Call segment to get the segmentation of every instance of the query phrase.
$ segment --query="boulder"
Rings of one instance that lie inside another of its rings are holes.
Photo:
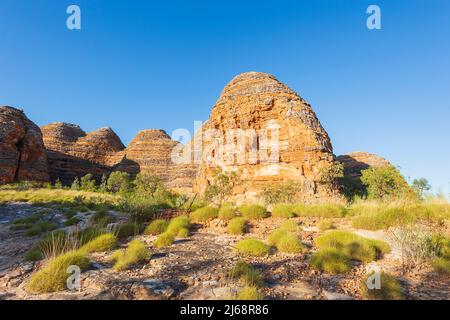
[[[0,107],[0,183],[9,183],[17,181],[28,181],[45,182],[49,181],[49,176],[47,168],[47,156],[45,150],[41,131],[38,126],[28,119],[23,111],[8,106]]]

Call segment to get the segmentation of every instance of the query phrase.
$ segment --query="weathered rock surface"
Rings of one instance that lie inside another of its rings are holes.
[[[0,183],[10,183],[16,181],[30,181],[45,182],[49,180],[47,168],[47,157],[44,146],[41,132],[38,126],[36,125],[27,118],[23,111],[11,107],[5,106],[0,108]]]
[[[263,187],[290,181],[298,182],[302,187],[302,194],[306,200],[323,196],[327,193],[318,184],[321,169],[331,166],[333,159],[333,149],[328,135],[321,125],[310,105],[287,86],[279,81],[273,76],[265,73],[249,72],[237,76],[226,86],[213,109],[209,119],[202,128],[203,140],[203,158],[195,185],[195,191],[203,192],[212,181],[217,167],[225,171],[240,171],[245,190],[236,190],[236,194],[243,194],[245,198],[257,197]],[[226,139],[227,133],[227,132],[243,130],[247,136],[247,144],[238,143],[238,138]],[[251,152],[256,149],[259,153],[257,157]],[[243,164],[241,160],[241,156],[246,156]],[[224,147],[215,147],[215,143]],[[198,146],[191,147],[194,151]],[[233,152],[226,151],[235,148]],[[210,140],[211,132],[214,137]],[[263,154],[267,154],[266,161]],[[276,145],[279,140],[278,149]]]
[[[390,165],[390,162],[383,158],[377,155],[365,152],[354,152],[344,155],[339,156],[335,159],[340,162],[344,165],[344,172],[346,176],[356,181],[360,181],[361,173],[362,171],[371,167],[381,167],[385,166]]]
[[[111,171],[112,156],[125,148],[119,137],[109,128],[102,128],[86,134],[79,126],[63,123],[54,123],[42,127],[44,143],[47,150],[50,176],[53,181],[59,179],[64,183],[71,183],[75,177],[81,177],[88,173],[98,176]]]

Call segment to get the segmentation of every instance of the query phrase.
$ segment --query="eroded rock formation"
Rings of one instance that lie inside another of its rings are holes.
[[[383,158],[377,155],[365,152],[355,152],[337,157],[336,160],[340,162],[344,165],[344,172],[346,176],[357,182],[360,181],[361,171],[362,171],[371,167],[380,167],[390,165],[390,162]]]
[[[49,166],[49,172],[52,180],[60,179],[64,184],[70,184],[75,177],[80,177],[90,173],[99,178],[102,174],[106,174],[110,172],[114,154],[121,151],[125,148],[119,137],[109,128],[102,128],[86,134],[79,126],[65,123],[54,123],[42,127],[44,143],[47,150]]]
[[[326,192],[318,183],[321,170],[330,167],[333,161],[333,149],[328,135],[321,125],[310,105],[287,86],[279,81],[273,76],[265,73],[249,72],[237,76],[226,86],[213,109],[209,119],[202,128],[203,140],[203,160],[200,166],[194,189],[201,194],[212,182],[218,166],[224,171],[238,171],[242,180],[241,188],[234,192],[244,195],[245,199],[257,198],[264,187],[291,181],[301,183],[303,196],[308,199],[325,196]],[[247,142],[243,145],[236,136],[230,138],[230,132],[246,136]],[[242,164],[242,155],[245,155],[245,160]],[[254,150],[258,153],[255,159]],[[198,147],[189,146],[194,150]]]
[[[22,111],[8,106],[0,107],[0,183],[10,183],[16,181],[32,181],[45,182],[49,180],[47,168],[47,158],[41,134],[39,127],[29,120]]]

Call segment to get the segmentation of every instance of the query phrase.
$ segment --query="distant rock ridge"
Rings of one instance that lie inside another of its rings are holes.
[[[76,178],[91,172],[98,180],[103,175],[115,171],[124,171],[133,175],[143,172],[160,177],[170,189],[202,195],[213,182],[218,168],[226,172],[239,172],[240,182],[233,190],[235,201],[260,201],[262,192],[267,187],[273,187],[292,181],[300,185],[302,198],[307,202],[333,197],[336,192],[320,184],[320,175],[323,170],[331,167],[335,159],[343,163],[347,175],[359,181],[363,169],[389,164],[385,159],[366,152],[357,152],[335,158],[331,141],[311,106],[295,92],[272,75],[259,72],[247,72],[235,77],[225,86],[213,107],[209,118],[186,146],[172,139],[164,130],[152,129],[140,131],[127,147],[110,127],[104,127],[87,133],[78,125],[59,122],[46,125],[40,129],[26,117],[22,111],[9,107],[0,107],[0,183],[29,180],[37,181],[60,180],[65,184],[70,184]],[[172,158],[174,151],[188,154],[187,161],[174,163]],[[244,144],[239,144],[235,132],[244,133]],[[208,135],[214,131],[214,138]],[[202,142],[197,144],[199,137]]]
[[[0,109],[0,183],[9,183],[19,181],[33,181],[44,182],[49,181],[49,176],[47,166],[47,157],[42,138],[42,134],[38,126],[36,125],[26,117],[23,111],[9,106],[2,106]]]
[[[373,167],[381,167],[391,165],[389,161],[375,154],[370,153],[366,152],[353,152],[343,155],[339,156],[335,159],[342,163],[344,167],[344,172],[346,176],[357,182],[359,182],[363,170]]]

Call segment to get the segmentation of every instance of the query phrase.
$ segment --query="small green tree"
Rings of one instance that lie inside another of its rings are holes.
[[[219,167],[214,174],[212,184],[208,186],[205,192],[204,196],[207,201],[212,201],[216,199],[219,203],[221,203],[226,200],[227,197],[231,196],[235,187],[239,182],[239,177],[238,173],[234,171],[224,172]]]
[[[62,189],[63,187],[63,186],[59,178],[55,181],[55,185],[54,185],[56,189]]]
[[[108,179],[107,184],[107,189],[109,192],[118,193],[124,193],[129,192],[132,188],[131,184],[131,180],[129,174],[125,172],[116,171],[111,173]]]
[[[157,192],[162,189],[165,189],[163,183],[159,177],[152,175],[144,173],[139,173],[136,177],[135,181],[134,182],[135,188],[138,193],[147,195],[153,197],[154,197]]]
[[[338,190],[340,185],[339,180],[343,178],[344,176],[344,167],[342,163],[335,161],[330,167],[326,167],[321,170],[320,172],[319,181],[322,185],[324,185],[327,190],[330,191]]]
[[[368,198],[375,199],[382,199],[394,197],[395,198],[411,194],[411,189],[405,179],[395,167],[390,165],[379,167],[373,167],[362,171],[361,182],[366,186],[367,190]]]
[[[71,187],[72,190],[80,190],[80,181],[78,177],[74,177],[76,178],[74,179],[72,184]]]
[[[92,192],[96,190],[96,182],[93,177],[93,175],[89,173],[82,177],[80,181],[80,189],[84,191],[88,191]]]
[[[431,190],[431,186],[428,181],[428,180],[424,178],[419,178],[421,179],[414,179],[412,183],[412,187],[415,192],[417,193],[420,198],[423,198],[424,192]]]

